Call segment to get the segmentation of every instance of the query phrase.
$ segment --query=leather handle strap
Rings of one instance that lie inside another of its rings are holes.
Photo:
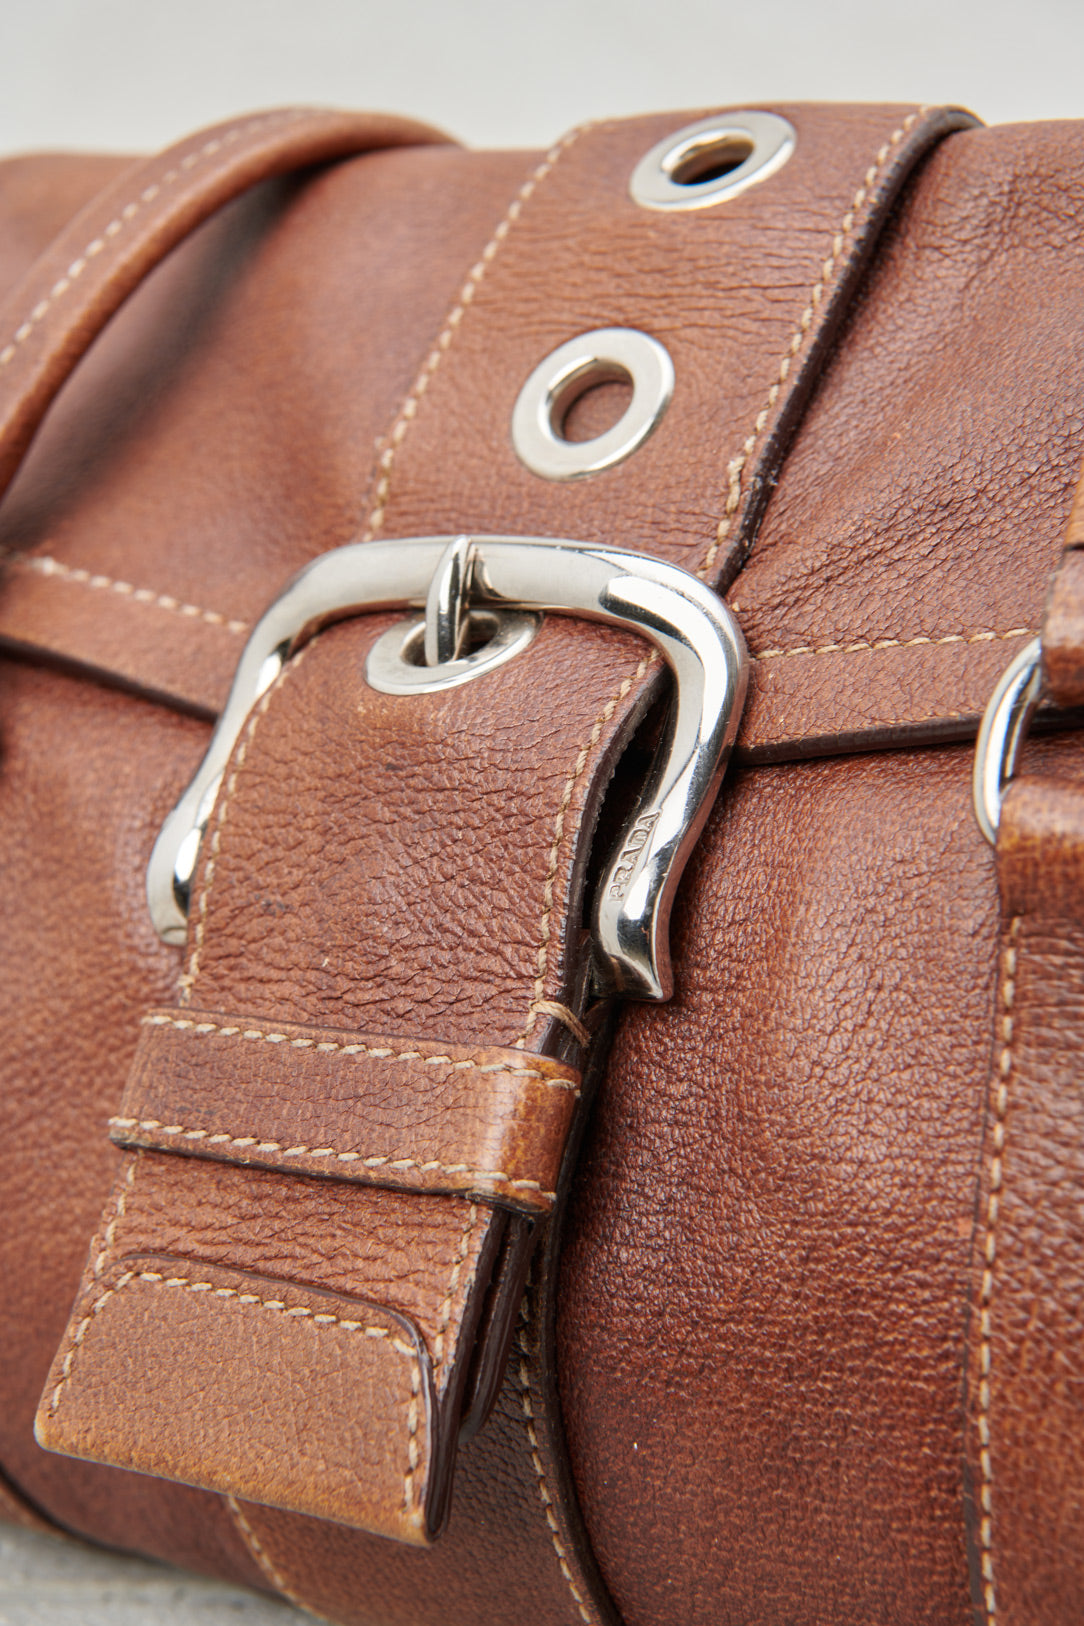
[[[442,142],[448,139],[427,125],[396,117],[306,108],[285,108],[206,128],[127,170],[77,214],[0,306],[0,495],[6,490],[50,404],[82,356],[126,298],[173,248],[222,206],[259,182],[313,165],[393,146]]]

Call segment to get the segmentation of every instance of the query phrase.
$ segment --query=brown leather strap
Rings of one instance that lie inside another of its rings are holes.
[[[1003,915],[993,1054],[978,1207],[968,1389],[969,1542],[977,1619],[985,1626],[1060,1626],[1084,1614],[1084,1274],[1084,1091],[1080,1069],[1084,1047],[1084,787],[1076,783],[1024,777],[1012,784],[1003,801],[997,856]]]
[[[74,367],[116,310],[165,255],[219,208],[260,181],[320,163],[394,145],[434,142],[446,139],[431,128],[405,119],[308,108],[284,108],[205,129],[124,172],[69,223],[0,306],[0,495],[6,489],[48,407]]]

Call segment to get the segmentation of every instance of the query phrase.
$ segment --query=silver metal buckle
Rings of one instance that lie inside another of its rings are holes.
[[[1042,693],[1041,641],[1034,639],[1018,652],[1001,677],[986,708],[978,735],[973,773],[973,798],[976,817],[983,834],[991,845],[996,845],[1004,790],[1014,774],[1018,756]]]
[[[592,916],[598,979],[601,986],[645,999],[668,999],[673,989],[668,940],[669,914],[680,876],[713,802],[739,725],[748,679],[748,656],[739,626],[719,597],[691,574],[650,556],[564,540],[475,536],[423,538],[349,545],[319,557],[295,578],[254,627],[203,762],[159,834],[148,868],[147,897],[154,926],[166,942],[185,941],[188,899],[202,841],[228,761],[252,707],[298,648],[331,622],[368,611],[429,606],[425,653],[439,657],[432,665],[415,668],[429,684],[447,675],[464,682],[479,672],[451,674],[461,663],[468,604],[483,611],[568,614],[626,628],[652,641],[675,676],[674,701],[651,775],[614,848],[598,885]],[[386,690],[380,679],[379,641],[371,653],[366,680]],[[417,627],[393,630],[398,657],[417,635]]]

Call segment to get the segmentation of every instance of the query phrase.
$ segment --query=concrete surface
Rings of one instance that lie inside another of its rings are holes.
[[[116,1557],[42,1535],[0,1526],[0,1626],[296,1626],[308,1618],[289,1606],[150,1563]]]

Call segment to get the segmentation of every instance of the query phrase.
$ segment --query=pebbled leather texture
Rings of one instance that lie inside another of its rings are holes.
[[[623,198],[632,158],[688,115],[587,130],[539,162],[424,144],[260,188],[207,224],[134,295],[59,397],[0,515],[10,566],[0,600],[5,761],[0,796],[15,918],[33,920],[4,990],[14,1078],[2,1148],[17,1216],[3,1245],[9,1288],[0,1329],[13,1378],[0,1449],[13,1481],[55,1519],[108,1540],[267,1585],[340,1621],[501,1620],[528,1611],[547,1623],[760,1620],[959,1622],[967,1611],[961,1399],[971,1234],[996,975],[996,894],[990,857],[969,821],[964,747],[750,769],[732,782],[704,834],[675,922],[678,1004],[624,1012],[590,1125],[576,1123],[560,1184],[572,1206],[545,1238],[494,1416],[460,1451],[449,1529],[425,1552],[298,1514],[210,1494],[38,1453],[28,1427],[116,1162],[107,1140],[145,1011],[175,1009],[177,964],[150,934],[140,890],[157,824],[193,768],[249,622],[292,569],[359,531],[508,529],[597,536],[721,570],[758,657],[744,749],[750,759],[929,741],[970,730],[998,669],[1037,624],[1081,449],[1074,210],[1077,144],[1057,130],[969,131],[962,119],[895,109],[787,110],[800,132],[796,160],[724,217],[648,218]],[[482,687],[402,716],[358,688],[373,623],[329,632],[274,697],[232,804],[198,969],[181,980],[196,1009],[344,1033],[570,1055],[554,1005],[583,1010],[582,898],[592,826],[648,676],[633,639],[550,623],[492,705]],[[113,1283],[140,1266],[101,1314],[124,1314],[128,1349],[162,1314],[140,1308],[177,1294],[165,1325],[191,1339],[191,1261],[228,1296],[255,1278],[371,1304],[396,1280],[399,1315],[434,1349],[468,1197],[384,1190],[148,1148],[124,1206],[108,1203],[90,1256]],[[513,465],[504,430],[521,377],[558,338],[620,320],[658,332],[672,345],[685,389],[643,455],[595,483],[545,488]],[[494,1313],[475,1284],[495,1276],[504,1316],[527,1259],[515,1220],[492,1208],[457,1283],[463,1351]],[[163,1452],[146,1412],[133,1420],[123,1449]],[[460,1361],[445,1437],[477,1383]],[[1039,760],[1078,762],[1075,741],[1038,746]],[[48,1170],[34,1164],[44,1115],[55,1123]],[[617,804],[645,759],[630,753],[613,784]],[[210,1421],[236,1427],[224,1393]],[[343,714],[364,704],[363,741]]]

